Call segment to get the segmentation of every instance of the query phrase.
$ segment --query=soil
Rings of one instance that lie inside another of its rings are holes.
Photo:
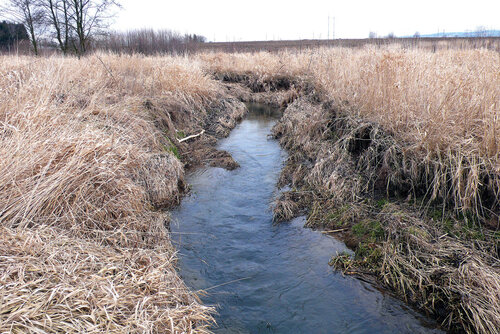
[[[373,283],[442,322],[443,328],[451,332],[491,332],[487,329],[500,328],[500,317],[490,309],[496,309],[499,302],[494,286],[498,286],[498,237],[494,238],[499,221],[487,222],[478,228],[449,212],[433,217],[440,207],[418,204],[418,198],[412,198],[411,187],[418,193],[420,185],[416,184],[398,168],[400,143],[376,124],[352,116],[351,106],[322,98],[306,85],[289,85],[283,90],[283,85],[257,84],[250,77],[223,79],[228,93],[242,101],[266,103],[281,109],[285,113],[274,129],[274,134],[289,153],[289,157],[281,175],[278,186],[289,188],[276,201],[274,207],[275,221],[286,221],[298,215],[307,214],[307,227],[335,232],[329,234],[344,241],[357,255],[353,258],[342,256],[332,259],[332,265],[342,271]]]

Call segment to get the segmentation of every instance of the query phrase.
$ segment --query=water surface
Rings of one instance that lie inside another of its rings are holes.
[[[208,291],[202,299],[204,303],[218,306],[217,325],[213,330],[217,333],[424,333],[439,332],[433,323],[395,299],[382,293],[366,283],[333,271],[327,264],[331,256],[347,249],[341,241],[303,227],[304,218],[298,218],[289,223],[273,226],[270,205],[277,192],[276,183],[286,155],[277,142],[268,136],[276,118],[271,109],[252,105],[250,114],[219,144],[219,148],[230,152],[241,167],[233,171],[216,168],[201,169],[188,177],[192,192],[173,213],[172,237],[179,250],[181,276],[191,289]]]

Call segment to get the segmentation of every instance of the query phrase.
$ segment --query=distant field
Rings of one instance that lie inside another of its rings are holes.
[[[206,43],[197,45],[197,51],[204,51],[237,52],[245,52],[268,51],[273,52],[285,49],[292,49],[301,50],[310,49],[318,47],[342,47],[357,48],[367,45],[384,46],[394,44],[399,44],[406,48],[419,48],[429,50],[460,49],[466,49],[487,48],[485,49],[500,51],[500,37],[469,37],[465,38],[457,37],[442,37],[438,38],[384,38],[350,39],[320,40],[294,40],[272,41],[255,41],[233,42],[224,42]]]

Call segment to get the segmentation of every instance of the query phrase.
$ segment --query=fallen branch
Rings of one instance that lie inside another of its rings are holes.
[[[204,130],[201,131],[201,132],[195,135],[191,135],[182,139],[178,139],[178,142],[181,143],[188,140],[189,139],[195,138],[201,135],[206,131]]]
[[[321,231],[321,233],[326,234],[330,233],[334,233],[341,232],[347,230],[346,228],[341,228],[343,229],[329,230],[325,231]]]

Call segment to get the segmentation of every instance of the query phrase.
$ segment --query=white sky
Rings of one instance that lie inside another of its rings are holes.
[[[434,33],[441,31],[450,32],[474,30],[480,25],[490,29],[500,29],[500,0],[475,0],[471,1],[455,0],[423,0],[411,1],[381,0],[377,1],[361,0],[310,0],[302,1],[270,0],[249,0],[245,1],[233,0],[121,0],[123,7],[115,20],[114,29],[121,30],[140,28],[170,29],[183,33],[194,33],[203,35],[210,40],[225,41],[253,40],[326,38],[328,33],[328,16],[335,17],[335,38],[366,38],[371,30],[382,37],[393,31],[396,36],[412,35],[418,30],[421,34]],[[329,19],[332,26],[333,19]]]

